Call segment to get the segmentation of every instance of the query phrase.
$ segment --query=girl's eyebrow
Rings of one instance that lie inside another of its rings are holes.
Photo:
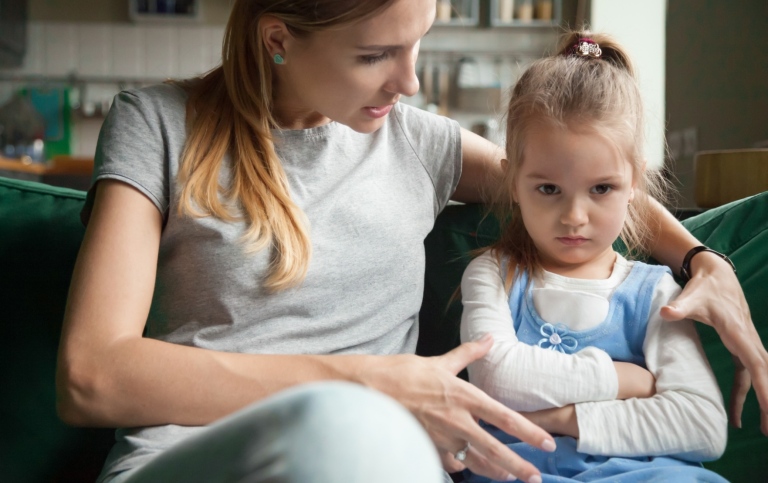
[[[592,182],[598,184],[608,182],[617,182],[623,179],[623,175],[616,173],[618,174],[611,174],[599,177],[594,178]]]
[[[589,183],[595,184],[599,184],[609,182],[616,182],[624,178],[622,175],[617,173],[618,174],[611,174],[594,178]],[[540,180],[551,180],[552,177],[542,173],[533,172],[523,176],[527,179]]]
[[[533,172],[535,173],[530,173],[525,176],[526,178],[537,179],[541,179],[546,180],[550,179],[550,176],[544,175],[546,174],[537,173]]]
[[[621,177],[615,176],[617,177],[608,177],[602,178],[596,181],[597,182],[599,183],[604,182],[618,182],[624,179]]]

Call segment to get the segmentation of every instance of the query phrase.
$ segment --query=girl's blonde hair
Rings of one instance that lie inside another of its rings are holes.
[[[506,154],[508,162],[497,191],[492,198],[492,206],[503,225],[501,238],[491,248],[496,254],[509,256],[507,286],[511,284],[515,273],[521,274],[524,269],[534,272],[541,271],[541,263],[534,243],[524,226],[519,206],[514,200],[514,189],[529,129],[542,125],[553,128],[590,129],[603,135],[619,149],[631,163],[635,182],[635,196],[629,207],[626,221],[620,235],[630,254],[646,254],[652,249],[653,222],[651,198],[662,199],[666,182],[659,171],[646,168],[643,152],[644,124],[643,105],[632,63],[628,55],[616,41],[607,35],[581,31],[564,34],[556,54],[533,63],[520,78],[512,91],[506,116]],[[592,39],[602,51],[600,58],[584,57],[572,53],[575,46],[584,38]]]
[[[188,136],[182,158],[178,179],[182,187],[179,203],[179,214],[197,217],[213,216],[229,222],[244,221],[247,227],[242,239],[248,253],[270,248],[271,264],[263,286],[268,290],[278,291],[299,284],[306,275],[311,255],[311,246],[306,219],[300,208],[291,199],[285,173],[274,147],[271,130],[279,127],[273,113],[273,62],[263,42],[259,21],[265,15],[271,15],[284,22],[293,36],[306,37],[317,31],[342,27],[371,17],[387,8],[395,0],[235,0],[225,32],[221,65],[200,77],[174,82],[188,93],[187,112]],[[223,158],[228,154],[231,160],[231,182],[222,187],[219,179]]]

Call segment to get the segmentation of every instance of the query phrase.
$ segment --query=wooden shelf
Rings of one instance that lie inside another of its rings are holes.
[[[14,159],[2,157],[0,155],[0,171],[7,171],[32,174],[33,175],[41,175],[47,170],[47,166],[45,164],[26,161],[23,159]]]
[[[491,0],[490,5],[490,24],[492,27],[529,28],[552,28],[560,25],[562,18],[562,0],[548,0],[544,2],[540,0],[532,0],[526,3],[521,0],[512,0],[509,4],[502,0]],[[521,18],[521,7],[523,4],[531,6],[530,19]],[[543,3],[549,4],[549,18],[540,18],[543,12],[540,8]],[[502,5],[509,7],[511,2],[511,11],[502,12]]]
[[[480,8],[479,4],[480,0],[438,0],[434,26],[463,27],[476,27],[480,25]]]

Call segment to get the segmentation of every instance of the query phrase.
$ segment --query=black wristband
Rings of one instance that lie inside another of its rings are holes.
[[[736,267],[730,258],[724,254],[702,245],[692,248],[688,252],[684,258],[680,271],[680,277],[682,280],[687,282],[691,278],[692,274],[690,266],[691,260],[696,254],[704,251],[712,253],[718,256],[730,264],[730,265],[736,274]]]

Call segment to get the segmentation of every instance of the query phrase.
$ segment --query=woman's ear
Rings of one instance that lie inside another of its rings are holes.
[[[284,63],[287,59],[286,51],[292,37],[287,27],[283,21],[272,15],[264,15],[259,20],[259,26],[261,39],[270,57],[274,58],[278,55],[281,61],[276,63]]]

